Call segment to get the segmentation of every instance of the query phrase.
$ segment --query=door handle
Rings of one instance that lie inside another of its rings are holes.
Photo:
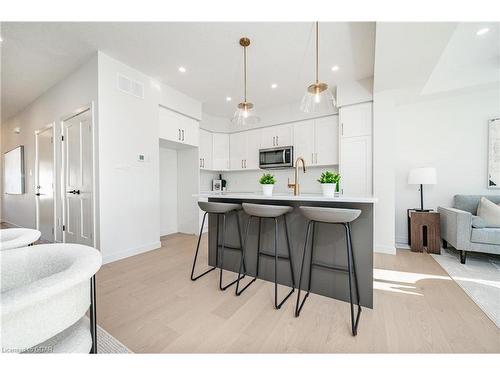
[[[75,194],[79,195],[80,194],[80,190],[72,190],[67,192],[68,193]]]
[[[37,196],[43,195],[40,193],[35,193],[36,197]]]

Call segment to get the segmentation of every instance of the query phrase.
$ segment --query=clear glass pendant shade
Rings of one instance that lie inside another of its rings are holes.
[[[311,85],[303,96],[300,108],[302,112],[311,113],[322,113],[331,112],[334,108],[336,104],[335,99],[331,91],[326,84],[320,84]]]
[[[238,107],[232,119],[232,123],[239,126],[249,126],[259,123],[260,119],[257,115],[252,103],[247,102],[243,102],[239,104],[238,103]]]

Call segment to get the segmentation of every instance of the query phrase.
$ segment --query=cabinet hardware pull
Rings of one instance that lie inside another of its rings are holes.
[[[186,140],[185,139],[184,134],[184,130],[182,130],[182,141]]]
[[[314,153],[312,153],[311,156],[311,164],[314,164]]]
[[[178,139],[180,142],[181,138],[181,131],[182,130],[178,129]]]
[[[279,144],[279,136],[276,136],[276,146],[280,145]]]

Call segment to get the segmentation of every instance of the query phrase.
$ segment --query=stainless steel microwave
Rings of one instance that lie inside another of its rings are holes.
[[[259,167],[262,169],[273,169],[288,168],[293,167],[293,146],[281,146],[283,147],[278,147],[263,149],[259,149]]]

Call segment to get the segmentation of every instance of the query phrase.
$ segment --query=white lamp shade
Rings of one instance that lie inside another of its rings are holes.
[[[416,168],[411,170],[408,177],[408,184],[427,185],[432,185],[437,183],[436,169],[431,167],[424,168]]]

